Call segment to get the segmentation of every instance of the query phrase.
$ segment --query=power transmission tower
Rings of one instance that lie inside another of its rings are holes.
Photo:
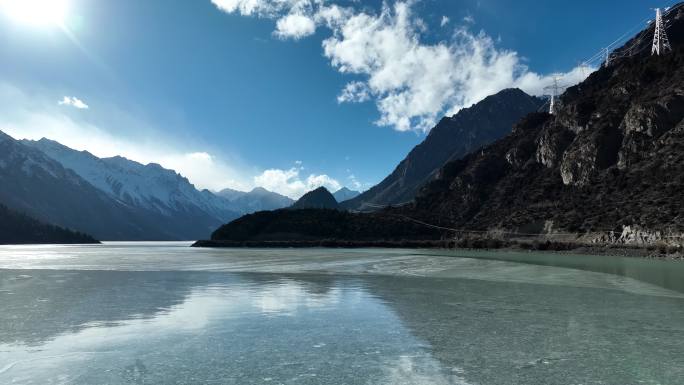
[[[561,91],[566,87],[558,82],[563,78],[559,74],[555,74],[552,78],[553,83],[550,85],[544,88],[545,92],[546,90],[550,91],[550,96],[551,96],[549,104],[549,114],[555,114],[557,106],[557,99]]]
[[[578,62],[577,69],[578,67],[582,80],[583,80],[589,75],[590,71],[590,69],[587,63],[585,62]]]
[[[671,48],[664,25],[660,8],[655,8],[656,13],[655,26],[654,38],[652,48],[652,55],[658,55],[663,54],[671,50]]]

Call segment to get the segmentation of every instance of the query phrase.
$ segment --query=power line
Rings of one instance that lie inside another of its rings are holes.
[[[634,25],[616,39],[590,57],[579,64],[579,70],[584,78],[588,69],[594,67],[593,64],[602,63],[601,66],[608,66],[616,60],[635,56],[640,54],[649,48],[643,44],[645,34],[641,33],[637,35],[636,40],[626,47],[616,53],[617,46],[634,33],[634,30],[639,28],[644,24],[650,24],[652,20],[646,19]],[[652,54],[658,54],[671,51],[671,47],[667,36],[666,29],[669,26],[664,21],[664,17],[668,15],[675,10],[679,11],[684,6],[680,4],[673,7],[666,8],[664,13],[658,8],[656,8],[656,18],[654,22],[654,39],[653,43]],[[552,83],[543,89],[550,92],[550,100],[539,109],[540,111],[548,105],[548,113],[554,114],[558,106],[558,98],[567,86],[558,83],[564,76],[559,74],[553,74]]]
[[[644,36],[638,36],[637,40],[629,47],[618,54],[614,52],[618,44],[622,43],[626,38],[633,34],[634,30],[645,24],[651,24],[653,21],[649,19],[644,19],[626,31],[619,37],[584,61],[583,64],[590,66],[601,61],[604,65],[608,65],[618,59],[635,56],[645,51],[648,47],[643,47],[634,53],[634,49],[640,45],[643,41]],[[661,19],[660,30],[667,40],[665,31],[668,26],[664,21],[664,17],[668,16],[672,12],[681,10],[684,5],[679,3],[677,6],[665,8],[664,12],[660,12],[660,21]],[[656,17],[654,30],[657,27],[658,11]],[[671,49],[668,40],[668,48],[665,49]]]
[[[511,231],[495,230],[478,230],[458,229],[436,225],[425,222],[400,214],[390,214],[395,216],[427,227],[463,234],[495,234],[528,237],[537,236],[552,237],[557,236],[572,237],[593,235],[616,234],[620,234],[620,231],[610,230],[598,230],[593,232],[579,233],[527,233]],[[671,238],[676,239],[680,238],[684,239],[684,233],[674,235],[661,235],[661,238]]]

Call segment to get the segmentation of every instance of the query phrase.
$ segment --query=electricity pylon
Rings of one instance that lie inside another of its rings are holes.
[[[545,92],[546,90],[550,91],[551,99],[550,98],[549,114],[555,114],[557,106],[557,99],[560,94],[560,91],[566,87],[558,82],[563,78],[559,74],[555,74],[551,77],[553,82],[550,86],[544,87]]]
[[[656,8],[655,30],[652,48],[652,55],[658,55],[663,54],[671,50],[671,48],[664,25],[660,8]]]
[[[604,61],[603,67],[608,67],[610,64],[610,60],[611,58],[610,53],[611,53],[608,47],[607,47],[603,49]]]

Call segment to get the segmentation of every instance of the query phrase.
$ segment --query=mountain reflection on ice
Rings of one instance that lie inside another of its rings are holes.
[[[367,292],[362,281],[350,278],[340,280],[323,276],[280,276],[259,274],[86,271],[66,274],[47,271],[32,271],[31,277],[12,285],[12,302],[1,317],[1,328],[8,331],[0,345],[0,382],[93,384],[98,383],[228,383],[243,384],[268,382],[327,383],[353,383],[359,378],[376,383],[402,383],[397,377],[415,375],[385,367],[393,360],[405,365],[407,357],[421,356],[422,378],[447,383],[449,377],[429,355],[423,344],[410,334],[387,306]],[[60,322],[61,330],[43,327],[56,321],[50,316],[56,303],[74,311],[70,322]],[[78,287],[77,282],[111,283],[100,290],[113,296],[104,299],[100,292]],[[21,272],[8,270],[1,273],[4,284]],[[410,376],[404,383],[413,383]],[[58,282],[49,288],[50,281]]]
[[[116,245],[112,246],[28,247],[0,248],[0,266],[15,268],[0,270],[0,383],[39,384],[295,384],[621,384],[675,384],[684,376],[681,354],[684,349],[684,299],[681,293],[627,277],[592,271],[482,259],[446,257],[423,251],[397,250],[199,250],[166,245]],[[651,269],[648,280],[660,280]]]

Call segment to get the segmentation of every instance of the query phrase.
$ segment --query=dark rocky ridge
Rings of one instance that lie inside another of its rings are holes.
[[[336,198],[324,187],[320,187],[316,189],[306,193],[289,208],[291,209],[336,209],[339,207]]]
[[[545,103],[542,99],[528,95],[519,89],[505,89],[494,95],[490,96],[470,107],[462,110],[450,117],[444,117],[430,132],[423,142],[416,146],[396,168],[393,172],[377,185],[353,199],[344,202],[343,208],[358,210],[373,210],[375,205],[385,205],[402,203],[413,199],[421,186],[434,177],[440,168],[450,160],[457,159],[476,149],[508,134],[515,123],[527,114],[538,110]]]
[[[423,239],[477,238],[501,241],[491,243],[491,247],[505,246],[514,238],[532,236],[536,240],[557,242],[563,244],[684,245],[684,203],[681,198],[684,190],[684,12],[679,4],[666,16],[669,26],[667,30],[674,51],[661,56],[650,56],[653,25],[643,31],[619,50],[618,54],[630,53],[629,57],[618,58],[594,73],[584,82],[567,90],[561,98],[561,106],[556,115],[533,113],[521,120],[509,135],[481,149],[445,165],[434,180],[425,185],[411,204],[383,210],[365,218],[372,223],[381,218],[401,218],[408,223],[427,223],[441,228],[423,226],[432,235]],[[408,234],[398,225],[396,232],[386,228],[376,234],[364,233],[364,239],[401,240]],[[335,223],[326,223],[330,218],[319,217],[318,226],[346,226],[343,218],[334,218]],[[291,218],[274,214],[272,221],[285,228]],[[233,240],[230,230],[214,233],[215,240]],[[264,226],[251,235],[251,239],[266,238],[269,226]],[[338,241],[353,241],[358,234],[334,234]],[[352,221],[361,223],[365,217],[361,214]],[[474,246],[466,240],[462,246]]]
[[[11,210],[0,203],[0,244],[87,244],[100,243],[96,240],[88,235],[38,221],[22,213]]]
[[[363,214],[331,209],[283,209],[274,211],[264,211],[246,215],[217,229],[212,235],[212,240],[217,241],[225,240],[238,242],[255,241],[297,241],[304,242],[325,239],[352,239],[358,241],[374,241],[380,239],[389,239],[432,240],[441,238],[438,234],[426,228],[404,220],[400,217],[382,214],[368,213]]]
[[[649,48],[653,31],[652,27],[641,33],[618,52],[640,52],[633,56],[616,60],[594,73],[584,82],[568,89],[561,99],[562,106],[556,115],[542,113],[532,114],[518,124],[512,134],[488,147],[447,165],[441,171],[438,179],[424,187],[414,206],[405,209],[407,213],[444,225],[482,230],[503,229],[520,232],[538,232],[605,233],[613,230],[626,237],[639,236],[631,233],[638,227],[655,238],[682,233],[684,229],[684,206],[680,198],[684,185],[684,20],[680,8],[670,13],[668,32],[674,51],[662,56],[651,56]]]

